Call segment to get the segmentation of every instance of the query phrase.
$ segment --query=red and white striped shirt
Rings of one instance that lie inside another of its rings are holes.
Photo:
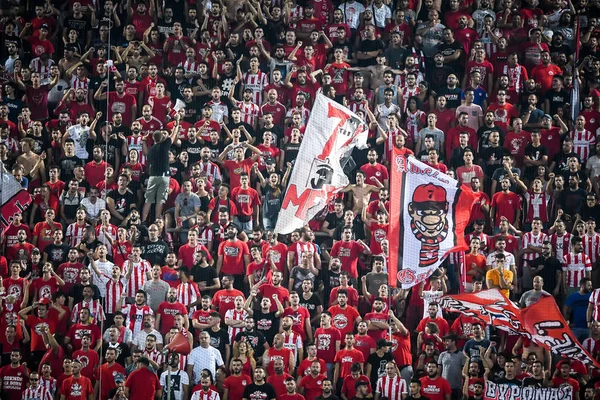
[[[191,304],[197,301],[201,296],[199,289],[196,283],[192,281],[188,281],[187,283],[181,282],[177,287],[177,301],[185,305]],[[195,310],[195,309],[190,309],[190,317]]]
[[[585,128],[583,131],[579,131],[575,130],[570,132],[569,136],[573,141],[573,150],[578,156],[582,164],[585,164],[590,155],[591,148],[594,148],[596,141],[595,134]]]
[[[359,102],[349,102],[348,107],[352,112],[357,113],[358,111],[362,111],[364,113],[368,112],[366,111],[369,107],[368,100],[365,99]]]
[[[532,233],[533,232],[529,232],[523,235],[523,241],[522,245],[524,250],[530,245],[532,245],[541,248],[543,242],[547,240],[547,235],[542,232],[540,232],[537,236]],[[539,257],[539,253],[523,253],[523,261],[532,261]]]
[[[210,161],[205,164],[200,160],[196,165],[200,166],[201,172],[205,173],[207,178],[208,178],[209,182],[213,183],[215,181],[222,181],[222,175],[219,166],[213,162]]]
[[[50,82],[51,78],[50,73],[50,67],[55,64],[50,58],[46,64],[41,61],[39,57],[37,57],[30,61],[29,66],[32,72],[38,72],[40,75],[41,85],[47,84],[44,82]]]
[[[254,104],[258,106],[263,104],[262,98],[264,89],[269,83],[268,74],[259,71],[255,74],[248,72],[244,73],[242,77],[243,89],[251,89],[253,93],[252,100]]]
[[[412,90],[408,87],[404,87],[401,91],[402,105],[402,112],[406,111],[409,97],[417,96],[420,92],[419,86],[415,86]]]
[[[195,76],[200,75],[200,64],[195,62],[190,62],[186,60],[185,62],[181,63],[178,64],[178,67],[182,67],[184,70],[185,75],[191,75]]]
[[[301,265],[302,253],[306,252],[314,254],[318,251],[315,244],[311,242],[306,242],[298,241],[290,246],[289,251],[295,251],[295,256],[296,260],[294,265]]]
[[[106,234],[102,229],[104,225],[98,225],[95,229],[97,238],[100,243],[104,244],[107,248],[108,254],[112,254],[112,247],[107,237],[108,236],[116,241],[118,228],[114,225],[110,224],[106,228]]]
[[[537,193],[533,193],[533,191],[529,191],[524,194],[524,196],[527,206],[526,223],[531,223],[536,217],[541,219],[542,223],[548,223],[548,216],[547,207],[550,197],[545,192]]]
[[[248,314],[245,310],[238,311],[234,309],[226,310],[225,316],[225,320],[230,319],[237,321],[243,321],[247,318]],[[236,328],[237,327],[228,326],[228,333],[230,337],[230,342],[233,343],[235,338],[237,334],[244,329],[240,327]]]
[[[144,315],[154,315],[153,311],[148,305],[144,305],[140,307],[134,304],[129,304],[122,307],[122,312],[127,315],[128,320],[126,324],[132,332],[134,338],[142,329]]]
[[[563,260],[564,256],[569,253],[570,247],[571,233],[565,232],[561,237],[556,234],[552,234],[549,239],[555,253],[555,257],[559,260]]]
[[[582,343],[582,347],[595,359],[599,356],[600,356],[600,340],[596,340],[591,337],[585,339]]]
[[[162,365],[164,361],[164,357],[162,353],[157,348],[153,349],[155,350],[149,351],[145,348],[141,356],[147,357],[148,359],[153,361],[157,363],[158,365]]]
[[[146,157],[143,153],[143,145],[142,147],[143,140],[143,136],[134,137],[136,136],[128,136],[126,140],[128,152],[135,149],[138,153],[138,159],[140,163],[145,165],[146,161]],[[127,155],[127,162],[129,162],[129,155]]]
[[[376,388],[375,392],[388,399],[389,400],[401,400],[403,394],[408,394],[408,389],[405,381],[398,375],[392,378],[391,378],[386,375],[381,377],[377,381]]]
[[[465,239],[465,240],[468,246],[469,245],[472,239],[475,238],[479,238],[480,240],[480,247],[479,252],[484,255],[487,255],[487,251],[491,248],[491,241],[488,235],[482,232],[483,233],[478,234],[474,232],[473,232],[469,234],[468,234]]]
[[[220,398],[219,393],[211,389],[210,389],[206,392],[205,392],[201,389],[194,391],[192,395],[191,400],[220,400]]]
[[[106,284],[105,309],[106,314],[114,314],[119,308],[118,304],[125,287],[124,283],[121,281],[117,281],[110,279]]]
[[[258,105],[252,102],[248,103],[241,101],[235,101],[235,105],[241,110],[242,121],[254,127],[256,126],[256,122],[260,113],[260,109]]]
[[[51,395],[52,397],[56,393],[57,385],[57,381],[55,378],[51,377],[47,379],[42,376],[40,376],[40,386],[46,388]]]
[[[101,321],[105,321],[105,315],[100,300],[94,300],[92,299],[89,303],[84,300],[74,305],[71,315],[72,323],[76,323],[79,322],[79,315],[80,311],[84,308],[88,308],[90,312],[91,320],[91,324],[96,324]]]
[[[518,64],[515,65],[515,67],[511,67],[507,64],[505,64],[502,69],[502,74],[509,76],[509,89],[515,90],[517,94],[521,93],[522,87],[523,89],[524,82],[528,77],[526,69],[522,66]],[[491,57],[491,54],[488,55]]]
[[[572,288],[579,288],[580,280],[585,277],[587,272],[591,273],[592,265],[588,256],[583,253],[578,254],[570,253],[563,257],[563,272],[566,272],[566,286]]]
[[[126,285],[127,289],[128,296],[135,296],[135,293],[142,288],[146,281],[151,270],[151,266],[149,262],[145,260],[141,259],[139,263],[133,263],[129,260],[126,260],[123,265],[123,270],[125,277],[130,269],[128,268],[133,268],[130,279],[128,280]]]
[[[44,386],[39,385],[35,390],[32,387],[26,388],[22,395],[22,400],[52,400],[52,396],[48,390]]]
[[[304,106],[300,108],[298,107],[292,108],[286,112],[286,118],[292,118],[292,116],[296,113],[300,113],[302,120],[302,125],[305,126],[307,125],[310,115],[310,110]]]
[[[78,225],[76,221],[68,226],[66,232],[65,236],[69,239],[69,243],[70,247],[75,247],[79,245],[83,239],[86,229],[89,225],[85,222],[83,226]]]
[[[600,234],[595,232],[591,235],[587,234],[583,234],[582,239],[583,253],[588,256],[592,264],[594,264],[598,258],[600,241]]]
[[[84,99],[84,101],[87,105],[88,101],[88,93],[90,80],[86,77],[85,76],[82,80],[75,75],[71,78],[70,82],[71,88],[76,91],[79,89],[83,90],[85,94]]]
[[[293,352],[297,365],[300,360],[298,360],[298,350],[303,348],[302,336],[290,329],[289,334],[282,332],[283,342],[283,347]]]
[[[591,294],[589,299],[589,303],[591,304],[594,309],[593,314],[593,319],[596,320],[600,320],[600,289],[594,289]]]

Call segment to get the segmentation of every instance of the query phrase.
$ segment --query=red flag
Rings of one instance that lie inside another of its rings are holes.
[[[531,306],[521,309],[513,302],[509,300],[497,289],[492,289],[475,293],[444,296],[440,301],[442,308],[457,312],[461,312],[467,316],[477,317],[486,323],[503,330],[519,334],[526,337],[555,354],[578,360],[590,366],[600,369],[600,364],[587,352],[577,340],[564,319],[553,297],[544,297]]]
[[[463,234],[469,220],[469,214],[476,197],[470,188],[463,184],[462,188],[456,180],[421,162],[412,157],[407,158],[394,148],[394,157],[392,163],[390,203],[389,254],[388,277],[390,286],[395,287],[399,281],[403,288],[409,288],[427,279],[439,266],[449,253],[468,249]]]
[[[6,230],[10,227],[16,214],[21,214],[25,211],[32,200],[30,195],[16,180],[13,175],[3,171],[3,168],[0,168],[0,236],[4,234]]]

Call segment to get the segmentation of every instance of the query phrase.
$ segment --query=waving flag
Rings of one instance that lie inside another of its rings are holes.
[[[409,288],[420,283],[429,277],[439,266],[450,252],[468,249],[464,236],[464,230],[468,223],[472,206],[476,198],[475,194],[467,186],[460,187],[458,181],[423,163],[412,157],[405,157],[395,148],[391,168],[390,218],[389,243],[389,265],[388,269],[389,283],[393,288],[400,282],[403,288]]]
[[[349,181],[343,170],[340,160],[345,156],[350,154],[354,147],[365,148],[368,132],[367,127],[358,116],[345,107],[324,96],[319,94],[312,109],[307,127],[296,159],[295,164],[277,221],[275,232],[287,234],[302,227],[320,211],[337,192],[347,186]]]
[[[15,215],[23,213],[31,202],[32,200],[29,194],[16,180],[13,175],[5,171],[3,167],[0,167],[0,235],[3,235],[12,223]]]
[[[577,340],[560,312],[554,298],[550,296],[542,297],[539,301],[528,307],[521,309],[514,303],[507,299],[498,289],[493,289],[474,293],[444,296],[439,300],[442,308],[455,312],[460,312],[464,315],[481,319],[485,323],[506,331],[522,335],[555,354],[572,359],[576,359],[590,366],[600,368],[600,364],[587,352]]]

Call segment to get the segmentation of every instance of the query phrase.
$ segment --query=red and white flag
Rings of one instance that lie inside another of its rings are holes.
[[[459,312],[464,315],[481,319],[485,324],[494,326],[502,330],[522,335],[555,354],[572,359],[576,359],[589,366],[600,368],[600,364],[588,353],[578,341],[563,317],[554,298],[550,296],[542,297],[539,301],[528,307],[521,309],[514,303],[507,299],[498,289],[493,289],[474,293],[444,296],[439,300],[442,308],[454,312]]]
[[[388,237],[390,259],[388,268],[389,284],[395,288],[400,281],[402,288],[409,288],[423,282],[436,270],[450,252],[469,249],[463,236],[470,217],[470,212],[476,196],[469,187],[459,185],[458,181],[412,157],[407,157],[399,153],[398,149],[394,149],[394,154],[391,165],[390,224]]]
[[[368,134],[367,126],[358,116],[345,107],[322,95],[318,94],[309,119],[285,196],[279,214],[275,230],[278,233],[287,234],[302,227],[323,209],[336,193],[348,185],[349,181],[340,162],[344,157],[350,154],[354,147],[365,148]]]
[[[21,214],[25,211],[32,200],[30,195],[16,180],[13,175],[5,171],[4,168],[0,168],[0,236],[4,234],[6,230],[10,227],[16,214]]]

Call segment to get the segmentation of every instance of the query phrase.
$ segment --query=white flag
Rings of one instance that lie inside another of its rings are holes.
[[[1,162],[0,163],[0,236],[4,234],[7,229],[11,226],[15,214],[21,214],[25,211],[32,200],[29,194],[16,180],[13,175],[5,170]]]
[[[365,148],[368,134],[368,128],[357,115],[345,107],[319,93],[316,98],[295,163],[285,197],[278,218],[275,231],[286,235],[302,227],[318,213],[338,191],[348,185],[349,181],[340,163],[341,159],[350,153],[354,147]]]

